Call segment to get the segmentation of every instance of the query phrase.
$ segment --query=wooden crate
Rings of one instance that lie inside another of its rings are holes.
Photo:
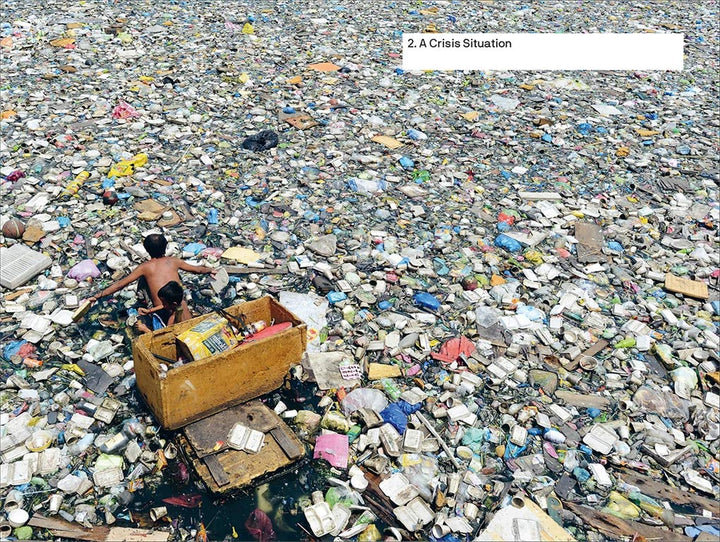
[[[156,358],[154,354],[177,360],[176,336],[204,320],[202,316],[140,336],[133,341],[134,366],[138,390],[160,424],[166,429],[176,429],[228,407],[256,398],[280,387],[291,365],[300,362],[307,343],[306,324],[269,296],[228,308],[227,312],[234,316],[243,315],[248,323],[263,320],[274,323],[293,322],[293,327],[267,338],[242,344],[231,350],[175,368],[170,368],[162,379],[160,364],[170,365]]]

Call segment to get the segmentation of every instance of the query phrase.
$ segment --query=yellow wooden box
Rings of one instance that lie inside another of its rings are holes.
[[[156,358],[154,354],[177,360],[176,336],[203,320],[202,316],[140,336],[133,341],[134,368],[138,390],[160,424],[167,429],[176,429],[232,406],[261,396],[280,387],[291,365],[299,363],[306,347],[307,339],[306,325],[298,318],[271,297],[264,298],[236,305],[225,310],[233,316],[243,315],[248,323],[263,320],[269,323],[293,322],[292,327],[273,336],[239,345],[231,350],[175,368],[170,368],[162,377],[160,364],[170,365]]]

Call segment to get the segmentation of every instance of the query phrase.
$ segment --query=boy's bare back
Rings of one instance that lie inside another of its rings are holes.
[[[163,304],[157,293],[161,288],[172,281],[182,284],[178,271],[181,270],[197,274],[214,273],[214,269],[204,266],[197,266],[189,264],[180,258],[163,256],[167,242],[161,235],[152,234],[144,240],[145,248],[151,256],[150,260],[141,264],[125,277],[106,288],[95,296],[89,298],[92,302],[118,291],[141,278],[145,280],[150,297],[154,307],[159,307]],[[189,319],[191,315],[185,299],[182,303],[182,314],[177,318],[177,322]]]
[[[140,272],[140,276],[144,277],[146,281],[153,305],[158,306],[162,304],[157,294],[160,288],[171,281],[176,281],[182,285],[179,275],[178,270],[183,268],[183,264],[187,266],[183,260],[173,257],[163,257],[161,258],[155,258],[141,264],[136,270]]]

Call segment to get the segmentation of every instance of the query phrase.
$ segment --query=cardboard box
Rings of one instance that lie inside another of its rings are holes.
[[[289,311],[269,296],[231,307],[226,311],[233,316],[243,315],[248,323],[262,320],[275,323],[292,322],[292,327],[270,337],[241,344],[232,349],[162,372],[160,364],[170,365],[153,354],[174,360],[177,359],[176,337],[205,320],[208,316],[202,316],[140,336],[133,343],[134,365],[138,390],[160,424],[167,429],[176,429],[220,411],[230,406],[245,402],[270,392],[280,387],[291,365],[299,363],[307,345],[306,325]]]
[[[238,344],[238,340],[226,319],[215,314],[210,315],[190,329],[186,330],[177,336],[177,350],[187,361],[197,361],[232,349]]]

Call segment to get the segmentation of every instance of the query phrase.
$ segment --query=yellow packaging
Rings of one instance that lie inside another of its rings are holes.
[[[180,334],[176,338],[178,351],[190,361],[210,357],[230,349],[237,345],[238,341],[227,320],[214,314],[192,328]]]
[[[137,168],[144,166],[148,160],[148,155],[144,153],[140,153],[127,160],[122,160],[113,166],[110,170],[107,176],[110,178],[128,176],[133,174]]]

